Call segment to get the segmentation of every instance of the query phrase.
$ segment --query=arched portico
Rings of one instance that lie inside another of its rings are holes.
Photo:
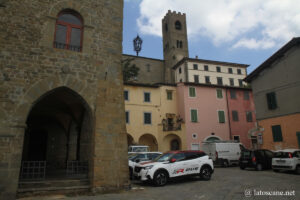
[[[158,149],[158,144],[156,139],[155,136],[154,136],[151,134],[146,134],[142,135],[139,139],[139,144],[141,145],[145,145],[149,146],[150,151],[157,151]]]

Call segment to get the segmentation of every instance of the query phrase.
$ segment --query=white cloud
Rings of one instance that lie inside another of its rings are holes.
[[[255,49],[265,49],[273,47],[277,45],[281,45],[292,38],[300,35],[300,0],[213,0],[209,1],[189,0],[162,0],[158,1],[148,0],[142,0],[140,4],[140,16],[137,20],[138,27],[143,34],[147,34],[161,36],[161,20],[169,9],[170,10],[186,13],[189,39],[192,40],[200,36],[205,36],[212,40],[215,45],[226,43],[232,44],[232,48],[239,48],[243,47]]]

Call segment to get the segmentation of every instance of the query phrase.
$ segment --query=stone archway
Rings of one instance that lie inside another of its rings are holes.
[[[131,145],[135,144],[134,139],[128,132],[127,135],[127,141],[128,147]]]
[[[171,151],[178,150],[182,150],[182,142],[179,136],[178,136],[174,134],[169,134],[165,136],[163,140],[164,151]]]
[[[149,146],[150,151],[157,151],[158,149],[158,144],[156,139],[155,136],[154,136],[151,134],[146,134],[142,135],[139,139],[139,145],[145,145]]]
[[[30,179],[64,179],[76,176],[78,178],[87,178],[89,165],[92,159],[92,147],[93,140],[92,136],[93,118],[91,110],[85,100],[79,94],[67,87],[59,87],[47,92],[36,100],[28,115],[26,122],[27,127],[25,131],[20,178],[21,182]],[[37,171],[42,173],[30,173],[32,171]],[[32,170],[33,165],[35,169]]]

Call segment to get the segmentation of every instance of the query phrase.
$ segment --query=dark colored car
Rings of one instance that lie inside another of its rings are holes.
[[[259,171],[263,170],[264,169],[271,169],[272,167],[272,158],[274,157],[274,153],[272,151],[264,149],[260,149],[258,150],[244,150],[241,152],[241,156],[239,160],[239,163],[240,169],[250,168],[254,168]]]

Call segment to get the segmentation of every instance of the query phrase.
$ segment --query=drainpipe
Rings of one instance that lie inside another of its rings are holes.
[[[229,110],[229,105],[228,101],[227,88],[225,88],[226,97],[227,111],[228,120],[229,126],[229,132],[230,140],[232,140],[231,126],[231,122]]]

